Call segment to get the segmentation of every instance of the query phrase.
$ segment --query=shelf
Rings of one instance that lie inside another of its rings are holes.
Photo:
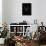
[[[32,26],[30,25],[8,25],[11,26]]]
[[[30,25],[9,25],[10,29],[10,33],[15,33],[19,35],[20,34],[22,34],[24,37],[26,33],[26,28],[32,26]],[[15,30],[16,32],[13,31]],[[12,30],[13,32],[11,32]],[[15,28],[14,29],[14,27],[15,27]]]
[[[22,32],[15,32],[18,33],[24,33]],[[9,32],[12,33],[16,33],[14,32]]]
[[[22,32],[15,32],[18,33],[24,33]]]
[[[9,32],[12,33],[16,33],[14,32]]]

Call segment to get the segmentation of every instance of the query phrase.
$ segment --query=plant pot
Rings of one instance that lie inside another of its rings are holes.
[[[0,44],[4,44],[4,42],[5,38],[0,38]]]

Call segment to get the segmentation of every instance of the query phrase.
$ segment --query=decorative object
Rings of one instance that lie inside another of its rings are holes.
[[[4,44],[4,42],[5,38],[0,38],[0,44]]]
[[[0,44],[4,44],[4,41],[7,36],[8,31],[7,26],[7,24],[5,22],[3,25],[3,31],[0,31]]]
[[[29,29],[31,28],[29,27],[27,27],[26,32],[26,37],[28,40],[32,39],[32,31],[31,33]]]
[[[31,15],[32,14],[31,11],[31,5],[33,4],[29,3],[22,3],[22,15]]]
[[[8,30],[7,28],[7,24],[5,22],[3,25],[3,31],[1,33],[0,38],[6,38]]]
[[[35,19],[34,22],[34,24],[37,24],[37,19]]]

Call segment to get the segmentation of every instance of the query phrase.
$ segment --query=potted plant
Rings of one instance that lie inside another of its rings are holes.
[[[8,31],[6,22],[4,25],[3,23],[3,31],[0,31],[0,44],[4,44],[4,41],[7,36]]]

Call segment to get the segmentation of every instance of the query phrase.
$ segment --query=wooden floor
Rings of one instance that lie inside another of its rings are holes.
[[[34,44],[34,42],[32,46],[39,46],[38,44]],[[46,45],[40,45],[41,46],[46,46]],[[4,46],[5,45],[0,45],[0,46]]]
[[[46,46],[46,45],[39,45],[42,46]]]
[[[1,44],[0,46],[5,46]]]

